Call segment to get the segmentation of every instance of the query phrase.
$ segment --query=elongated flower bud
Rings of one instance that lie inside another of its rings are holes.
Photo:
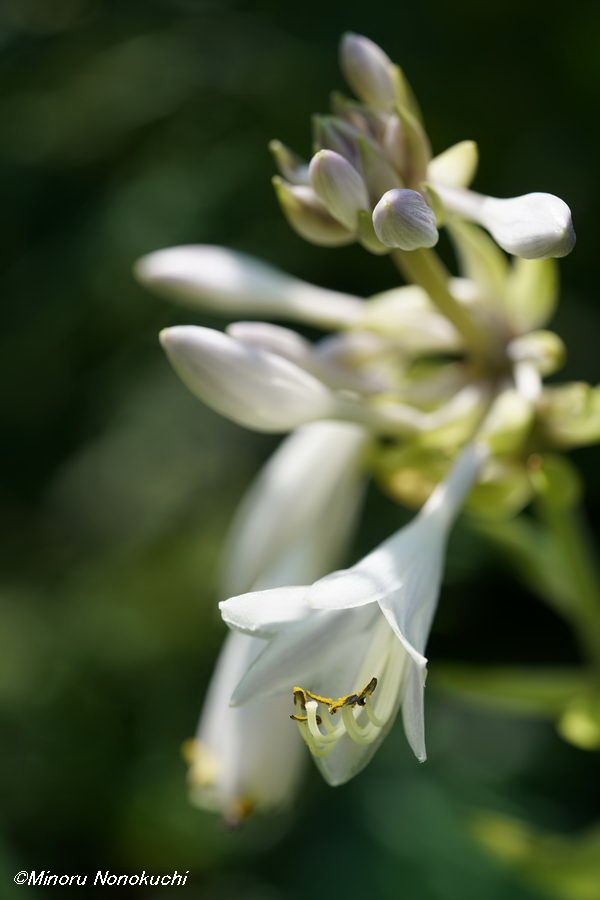
[[[387,246],[408,250],[426,247],[432,247],[438,242],[438,233],[434,213],[419,193],[409,189],[395,189],[385,193],[373,211],[373,223],[378,239]]]
[[[284,432],[312,420],[332,417],[336,409],[335,397],[321,382],[295,364],[277,355],[252,348],[229,336],[211,329],[193,326],[179,326],[162,330],[160,339],[174,369],[190,390],[217,411],[238,423],[254,429],[270,432]]]
[[[360,154],[357,142],[363,133],[353,125],[336,116],[314,116],[313,121],[313,138],[315,148],[330,150],[342,156],[357,168],[359,164]]]
[[[342,39],[340,49],[340,64],[347,82],[356,95],[367,104],[377,108],[387,110],[392,109],[395,101],[395,89],[392,74],[392,62],[382,49],[372,41],[364,36],[347,32]]]
[[[464,190],[447,187],[435,182],[434,186],[447,208],[466,218],[474,221],[486,228],[499,245],[510,254],[528,259],[533,259],[553,257],[558,258],[568,255],[574,247],[576,238],[570,210],[566,203],[552,194],[536,192],[509,199],[499,199]]]
[[[320,150],[313,158],[309,167],[309,174],[311,185],[332,216],[350,231],[356,230],[359,211],[370,209],[367,190],[362,178],[353,166],[339,154],[328,150]]]
[[[162,295],[190,306],[206,309],[227,315],[262,316],[299,320],[323,327],[345,327],[362,316],[364,303],[356,297],[319,287],[290,276],[248,255],[221,247],[209,245],[185,245],[152,252],[138,260],[135,267],[136,276],[142,284]]]

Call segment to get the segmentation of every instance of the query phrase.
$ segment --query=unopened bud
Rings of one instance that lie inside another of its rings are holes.
[[[269,149],[273,156],[278,169],[281,175],[286,179],[293,184],[308,184],[308,164],[279,140],[272,140],[269,144]]]
[[[380,241],[387,246],[407,250],[432,247],[438,242],[438,234],[434,213],[419,193],[409,189],[395,189],[385,193],[373,211],[373,222],[375,231]]]
[[[334,417],[336,408],[334,395],[319,381],[299,366],[276,354],[251,347],[232,337],[211,329],[193,326],[177,326],[162,330],[160,337],[161,343],[174,369],[189,389],[212,408],[236,422],[253,429],[270,432],[286,431],[311,420]]]
[[[359,160],[358,140],[362,132],[354,126],[335,116],[314,116],[313,121],[313,137],[315,149],[327,149],[339,154],[356,167]]]
[[[334,218],[352,232],[356,230],[359,210],[366,210],[370,208],[367,190],[362,178],[356,170],[344,157],[330,150],[320,150],[313,158],[309,167],[309,178],[314,191]]]
[[[594,443],[600,439],[600,386],[594,387],[582,382],[574,382],[545,388],[540,401],[538,413],[543,436],[555,446],[566,448]]]
[[[393,108],[395,100],[395,88],[392,72],[392,62],[380,47],[368,38],[354,33],[346,33],[342,39],[340,49],[340,64],[346,81],[357,96],[366,103],[380,109],[389,110]]]
[[[448,209],[476,222],[486,228],[499,245],[510,254],[529,259],[567,256],[574,247],[576,238],[569,207],[559,198],[551,194],[538,192],[507,199],[499,199],[456,188],[451,188],[435,182],[435,187]]]
[[[272,180],[283,212],[288,222],[295,231],[302,237],[313,244],[332,247],[344,245],[353,242],[353,235],[331,215],[311,187],[303,185],[292,185],[277,176]]]
[[[560,337],[553,332],[545,330],[534,331],[513,340],[508,347],[509,358],[516,363],[527,362],[533,365],[541,375],[546,376],[555,372],[563,365],[566,353],[564,344]]]

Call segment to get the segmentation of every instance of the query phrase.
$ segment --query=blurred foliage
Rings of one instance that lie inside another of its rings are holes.
[[[224,243],[256,254],[310,280],[365,295],[395,285],[393,269],[354,248],[328,252],[306,245],[284,225],[271,191],[267,141],[274,136],[308,153],[308,116],[327,107],[327,88],[341,86],[335,55],[339,33],[348,28],[367,33],[402,63],[423,105],[435,149],[465,138],[477,138],[483,159],[477,185],[499,195],[550,189],[574,208],[579,246],[561,265],[563,288],[555,325],[569,347],[568,378],[598,379],[597,215],[600,193],[593,117],[600,100],[600,6],[591,0],[566,7],[519,0],[482,4],[469,0],[393,6],[333,0],[328,5],[221,0],[4,0],[0,6],[0,157],[3,399],[3,567],[0,621],[0,719],[3,735],[0,871],[3,897],[18,896],[11,877],[21,867],[64,872],[190,869],[190,895],[257,900],[307,897],[319,885],[335,896],[453,900],[552,897],[593,900],[600,897],[600,858],[591,785],[599,778],[596,757],[563,742],[549,723],[476,708],[435,690],[435,663],[568,667],[580,663],[574,640],[562,619],[511,578],[501,554],[479,533],[462,528],[453,537],[446,588],[430,646],[432,680],[427,713],[430,762],[417,766],[397,729],[366,773],[344,789],[327,790],[312,770],[294,812],[232,833],[187,804],[180,744],[192,731],[223,631],[215,607],[219,547],[237,499],[275,442],[224,422],[185,392],[159,352],[155,335],[162,326],[188,320],[188,314],[145,294],[131,279],[131,263],[143,252],[181,242]],[[374,545],[402,520],[402,512],[373,491],[355,555]],[[573,454],[585,477],[587,515],[597,523],[600,477],[590,449]],[[180,894],[160,887],[161,900]]]

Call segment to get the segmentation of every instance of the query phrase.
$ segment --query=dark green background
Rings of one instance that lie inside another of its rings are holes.
[[[283,222],[269,183],[272,168],[265,144],[274,136],[308,154],[310,113],[326,109],[329,89],[342,86],[336,60],[338,36],[347,29],[366,32],[403,65],[421,101],[435,150],[465,138],[477,139],[482,157],[476,187],[498,196],[548,189],[571,205],[580,242],[562,264],[562,304],[555,325],[569,345],[566,377],[598,379],[598,109],[600,105],[600,6],[594,2],[567,3],[462,0],[421,3],[254,3],[189,0],[4,0],[0,8],[0,247],[3,309],[2,349],[3,563],[0,650],[1,803],[0,894],[11,899],[42,891],[12,886],[12,874],[25,867],[63,872],[190,870],[189,887],[132,892],[132,896],[272,899],[334,896],[455,900],[551,897],[483,853],[466,829],[473,815],[490,810],[526,820],[541,829],[573,836],[593,825],[598,767],[593,755],[567,746],[548,724],[475,711],[430,690],[427,709],[430,762],[416,764],[398,727],[365,774],[345,788],[328,790],[309,766],[305,789],[292,813],[229,833],[217,820],[188,806],[179,744],[192,733],[223,630],[214,604],[218,550],[239,494],[277,441],[225,422],[190,396],[171,372],[155,339],[161,326],[193,320],[220,327],[220,321],[189,314],[145,293],[131,278],[131,263],[146,251],[177,243],[216,242],[247,250],[309,280],[364,295],[395,284],[393,268],[354,247],[333,251],[305,245]],[[514,581],[501,560],[461,528],[452,543],[447,584],[430,646],[431,661],[552,663],[578,660],[573,638],[561,621]],[[372,546],[402,520],[401,512],[372,492],[354,556]],[[600,500],[597,457],[589,449],[573,454],[588,478],[587,508],[592,522]]]

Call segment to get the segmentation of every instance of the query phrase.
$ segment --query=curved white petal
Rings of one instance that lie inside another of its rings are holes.
[[[426,676],[427,672],[425,668],[414,664],[409,666],[407,670],[402,701],[402,716],[405,733],[409,744],[415,755],[420,762],[424,762],[426,758],[424,710],[424,693]]]
[[[461,454],[445,482],[439,485],[417,517],[353,567],[326,577],[315,583],[306,594],[307,603],[317,609],[351,609],[377,602],[396,635],[417,666],[424,668],[427,662],[423,655],[440,588],[446,543],[449,530],[487,455],[487,450],[480,444],[467,447]]]
[[[304,618],[283,628],[270,640],[239,683],[232,697],[232,703],[238,706],[258,697],[267,698],[283,692],[291,699],[293,686],[299,685],[318,693],[328,692],[330,696],[340,696],[348,692],[348,685],[353,685],[370,636],[368,631],[380,613],[372,609],[332,612],[311,609]]]
[[[322,327],[343,327],[354,321],[361,312],[362,301],[355,297],[313,285],[290,276],[248,255],[217,246],[205,245],[184,245],[156,251],[143,257],[136,263],[135,273],[139,281],[151,289],[176,301],[229,315],[265,316],[309,322]]]
[[[335,396],[317,379],[293,363],[275,354],[255,349],[220,332],[196,326],[178,326],[161,331],[161,342],[174,368],[189,389],[217,411],[242,425],[262,431],[285,431],[312,420],[335,416],[337,404]]]
[[[306,600],[307,586],[293,586],[256,591],[236,596],[220,602],[219,607],[223,620],[229,627],[248,635],[265,638],[271,637],[283,627],[305,619],[311,612]]]
[[[309,370],[313,360],[313,348],[309,341],[291,329],[266,322],[245,321],[231,323],[226,329],[226,333],[233,338],[240,341],[250,347],[254,347],[263,351],[274,353],[287,359],[305,369]]]

